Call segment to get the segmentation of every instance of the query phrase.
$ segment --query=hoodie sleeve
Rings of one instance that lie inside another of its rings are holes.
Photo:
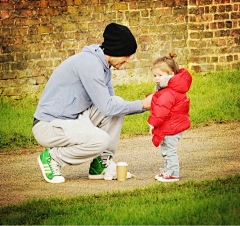
[[[113,96],[115,95],[115,92],[110,78],[109,81],[108,80],[107,85],[109,92],[110,95]]]
[[[175,103],[175,98],[171,92],[167,91],[163,92],[161,94],[155,101],[153,99],[152,105],[151,114],[148,119],[148,123],[155,127],[159,127],[169,116],[170,118],[170,112]]]
[[[89,97],[93,103],[100,110],[103,115],[107,116],[111,116],[125,114],[137,113],[142,112],[142,105],[140,100],[134,101],[125,101],[120,103],[112,100],[111,96],[115,94],[111,82],[111,80],[106,77],[106,73],[103,68],[102,63],[97,57],[88,57],[86,56],[83,61],[81,67],[78,67],[78,74],[83,85]],[[111,74],[108,75],[111,76]]]

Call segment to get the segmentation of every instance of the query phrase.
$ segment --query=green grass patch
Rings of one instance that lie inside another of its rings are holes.
[[[1,225],[227,225],[238,225],[240,221],[240,175],[237,175],[211,181],[194,182],[190,181],[182,184],[176,183],[165,184],[161,183],[145,189],[136,189],[132,191],[110,193],[106,194],[81,196],[67,199],[58,199],[38,200],[26,202],[21,205],[13,205],[0,208],[0,221]]]
[[[32,132],[33,114],[36,109],[37,103],[36,99],[29,99],[27,98],[23,100],[14,100],[5,98],[1,98],[0,109],[1,114],[0,121],[1,126],[0,127],[0,149],[11,149],[19,147],[23,147],[25,146],[30,147],[36,144],[35,138],[33,137]]]
[[[230,72],[221,72],[211,73],[193,74],[193,82],[188,95],[191,100],[190,111],[190,115],[193,126],[197,126],[212,122],[218,122],[218,123],[230,121],[239,121],[240,117],[240,71],[234,71]]]
[[[240,117],[240,70],[232,71],[210,73],[192,74],[193,80],[188,96],[191,100],[190,107],[190,116],[192,123],[192,127],[195,127],[214,122],[215,123],[220,123],[232,121],[239,121]],[[35,99],[26,98],[20,101],[9,99],[1,98],[0,109],[1,114],[0,121],[0,149],[11,149],[25,146],[30,147],[37,144],[32,134],[32,129],[33,113],[35,112],[37,104],[37,100]],[[143,135],[148,134],[149,128],[147,122],[149,115],[149,110],[147,112],[140,114],[126,116],[125,121],[123,125],[121,137],[129,137],[137,135]],[[126,100],[144,99],[147,93],[154,92],[154,84],[151,80],[150,82],[125,84],[120,86],[115,86],[116,95],[121,96]]]

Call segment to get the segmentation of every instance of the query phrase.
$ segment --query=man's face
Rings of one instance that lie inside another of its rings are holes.
[[[113,66],[114,68],[119,69],[124,63],[129,62],[131,56],[127,56],[117,57],[110,56],[109,61],[108,59],[109,66]]]

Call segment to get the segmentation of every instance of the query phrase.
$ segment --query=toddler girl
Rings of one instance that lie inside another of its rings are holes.
[[[179,69],[178,64],[172,59],[178,55],[172,54],[170,52],[169,56],[161,57],[154,61],[152,70],[156,84],[156,93],[153,95],[151,107],[151,113],[148,119],[148,122],[150,126],[150,132],[153,136],[152,141],[157,148],[160,144],[160,154],[164,160],[164,167],[155,177],[158,181],[169,182],[179,181],[180,174],[179,171],[179,162],[177,152],[177,144],[182,135],[183,131],[190,127],[189,106],[190,100],[187,98],[186,93],[191,86],[192,78],[189,72],[184,68]]]

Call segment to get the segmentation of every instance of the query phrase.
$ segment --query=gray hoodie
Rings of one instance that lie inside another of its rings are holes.
[[[101,113],[106,116],[112,116],[117,115],[138,113],[142,112],[142,105],[140,100],[134,101],[124,101],[123,103],[119,103],[111,99],[111,96],[115,95],[111,81],[112,75],[110,68],[102,50],[99,45],[93,44],[94,45],[87,46],[83,48],[82,52],[76,54],[63,61],[55,70],[48,81],[39,101],[37,108],[34,114],[34,117],[42,121],[51,121],[56,118],[61,119],[76,119],[79,113],[83,112],[93,104],[97,106]]]

